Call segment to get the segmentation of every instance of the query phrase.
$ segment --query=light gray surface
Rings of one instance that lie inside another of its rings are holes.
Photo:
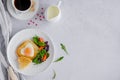
[[[56,75],[56,80],[120,80],[120,0],[63,0],[63,3],[61,7],[62,12],[62,16],[60,21],[55,23],[40,22],[39,24],[40,24],[39,28],[46,33],[51,37],[54,43],[56,51],[55,55],[55,59],[63,55],[65,56],[64,60],[58,63],[54,63],[44,72],[35,76],[31,77],[25,77],[29,80],[51,80],[52,75],[52,69],[55,69],[57,76]],[[14,25],[13,28],[13,34],[14,34],[22,29],[27,28],[27,21],[21,21],[14,19],[12,19]],[[68,56],[61,50],[59,45],[61,42],[65,44],[68,49],[70,55]],[[40,4],[49,4],[56,3],[56,1],[52,0],[40,0]]]

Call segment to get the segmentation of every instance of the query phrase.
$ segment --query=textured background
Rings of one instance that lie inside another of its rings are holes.
[[[57,76],[56,75],[56,80],[120,80],[120,0],[63,0],[63,2],[61,6],[62,14],[61,18],[58,22],[54,23],[49,23],[43,20],[44,21],[40,21],[36,22],[40,25],[36,26],[31,26],[28,25],[29,20],[25,21],[20,21],[15,19],[11,17],[13,24],[13,31],[12,35],[13,35],[17,32],[25,28],[39,28],[46,33],[51,37],[55,46],[56,51],[55,52],[55,59],[63,55],[65,56],[64,60],[60,62],[56,63],[54,63],[44,72],[34,76],[30,77],[26,76],[27,80],[50,80],[53,75],[52,69],[55,69]],[[46,8],[48,5],[57,3],[57,1],[53,0],[40,0],[40,8],[42,7]],[[70,55],[67,56],[60,48],[59,44],[61,43],[61,42],[65,44],[68,49]]]

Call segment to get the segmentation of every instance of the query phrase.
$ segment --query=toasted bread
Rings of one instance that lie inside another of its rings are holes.
[[[19,68],[22,69],[26,68],[32,61],[30,58],[24,57],[18,57]]]
[[[35,43],[30,40],[28,40],[24,41],[21,45],[20,44],[16,50],[16,52],[19,58],[20,57],[22,56],[30,58],[31,60],[35,58],[39,50],[39,48]],[[28,44],[30,44],[28,43],[32,44],[32,46],[34,49],[34,56],[26,56],[22,54],[21,55],[21,50]]]

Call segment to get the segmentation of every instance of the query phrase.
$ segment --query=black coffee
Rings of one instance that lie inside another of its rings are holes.
[[[31,3],[31,1],[29,0],[15,0],[14,2],[15,6],[17,9],[22,11],[26,10],[30,7]]]

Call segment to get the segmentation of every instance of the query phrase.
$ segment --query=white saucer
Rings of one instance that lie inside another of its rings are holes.
[[[27,20],[33,17],[37,12],[39,8],[39,0],[34,0],[35,2],[35,9],[32,13],[32,11],[24,13],[25,14],[21,13],[23,14],[16,14],[12,5],[12,1],[11,0],[7,0],[7,7],[10,14],[15,18],[21,20]]]

